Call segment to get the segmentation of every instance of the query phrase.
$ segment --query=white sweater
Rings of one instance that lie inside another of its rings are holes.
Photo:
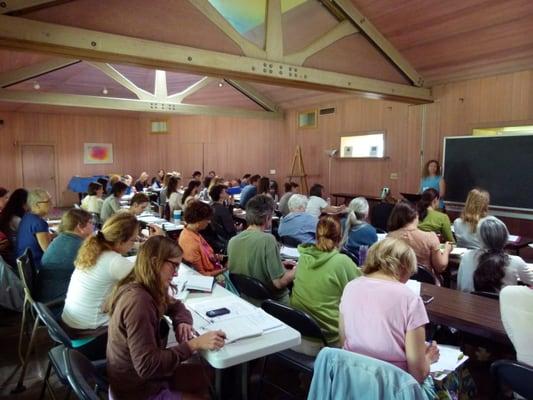
[[[76,329],[95,329],[101,326],[108,324],[109,319],[108,315],[102,312],[102,307],[115,284],[131,272],[134,264],[120,254],[113,251],[106,251],[101,254],[96,263],[93,267],[87,270],[81,270],[76,268],[73,273],[69,284],[62,316],[63,321],[69,326]]]

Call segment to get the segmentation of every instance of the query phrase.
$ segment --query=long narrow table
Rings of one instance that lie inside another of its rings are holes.
[[[429,295],[434,297],[433,301],[425,306],[431,322],[444,325],[458,329],[462,331],[481,336],[500,343],[510,344],[510,341],[504,329],[501,319],[499,303],[497,300],[479,296],[429,284],[422,283],[421,288],[421,294]]]

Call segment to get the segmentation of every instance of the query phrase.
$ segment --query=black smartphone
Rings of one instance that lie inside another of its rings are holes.
[[[432,302],[434,299],[434,297],[429,295],[423,294],[422,293],[421,297],[423,301],[424,304],[428,304]]]
[[[219,308],[217,309],[211,310],[206,312],[206,316],[210,318],[212,318],[230,313],[230,310],[226,308]]]

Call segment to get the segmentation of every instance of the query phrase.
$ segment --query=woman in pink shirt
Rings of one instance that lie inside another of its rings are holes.
[[[404,284],[416,270],[416,257],[414,251],[402,240],[386,238],[370,248],[363,270],[364,276],[354,280],[346,285],[340,302],[340,330],[341,344],[344,349],[389,362],[410,373],[421,384],[429,374],[430,364],[438,360],[439,352],[435,342],[429,345],[425,341],[425,326],[429,321],[422,299],[408,288]]]

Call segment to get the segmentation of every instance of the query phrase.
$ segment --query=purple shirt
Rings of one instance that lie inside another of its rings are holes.
[[[406,332],[413,330],[428,323],[428,317],[422,299],[401,282],[362,277],[352,281],[346,285],[340,302],[340,313],[343,319],[345,336],[344,349],[389,362],[407,371],[407,363],[405,351],[405,340]]]

